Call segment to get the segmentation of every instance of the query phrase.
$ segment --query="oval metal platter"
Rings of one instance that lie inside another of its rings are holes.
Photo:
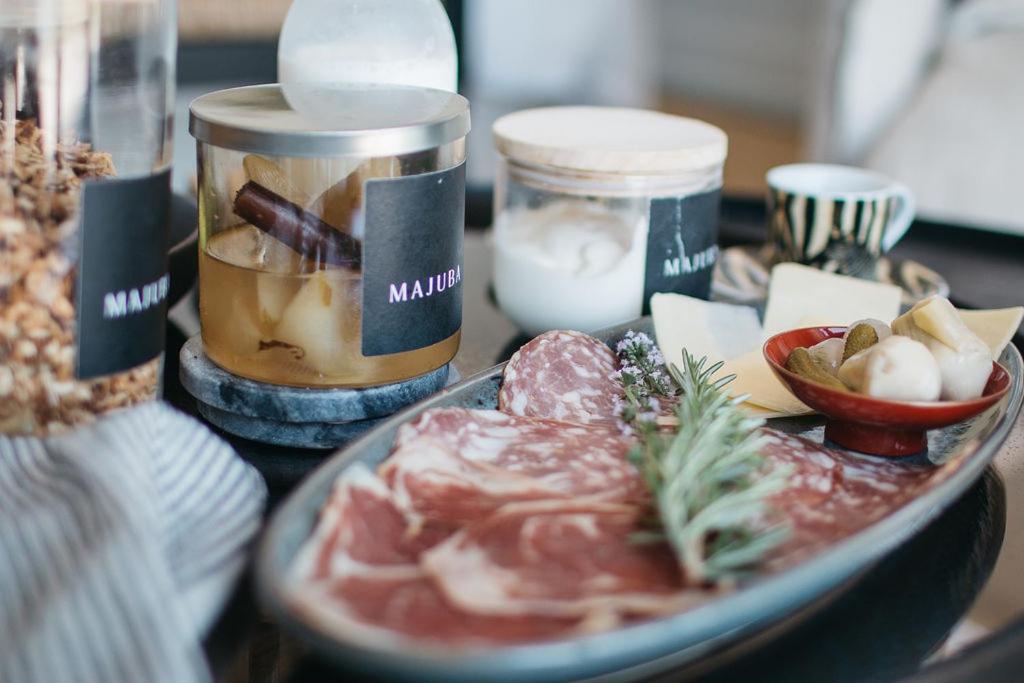
[[[1010,344],[999,359],[1013,377],[1011,390],[1002,402],[973,419],[929,434],[929,460],[936,464],[935,483],[895,512],[785,572],[765,577],[690,611],[598,634],[534,644],[459,650],[441,648],[397,651],[384,646],[376,648],[341,640],[293,607],[288,598],[289,569],[301,545],[309,538],[318,514],[337,476],[352,463],[362,462],[374,468],[389,455],[397,428],[427,409],[441,407],[496,408],[503,366],[499,365],[471,377],[422,402],[402,411],[326,461],[276,512],[262,541],[257,560],[257,586],[262,603],[286,631],[342,666],[387,679],[457,681],[625,680],[660,675],[690,664],[712,652],[753,635],[824,600],[914,534],[958,498],[984,471],[1015,423],[1024,395],[1024,366],[1019,352]],[[823,420],[813,417],[770,420],[769,427],[823,441]],[[596,335],[612,344],[628,330],[652,332],[649,317]]]

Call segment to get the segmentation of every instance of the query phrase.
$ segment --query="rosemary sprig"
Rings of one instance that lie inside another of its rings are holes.
[[[658,373],[645,374],[656,356],[650,353],[652,342],[644,352],[634,338],[619,348],[623,364],[622,380],[625,398],[621,416],[639,440],[631,453],[655,498],[660,520],[660,533],[673,547],[688,581],[695,584],[729,584],[743,577],[790,533],[786,525],[765,526],[769,510],[767,499],[787,487],[790,471],[778,468],[765,473],[759,452],[764,440],[756,431],[764,421],[747,417],[738,406],[744,397],[731,398],[723,389],[735,376],[713,379],[723,363],[708,365],[706,357],[698,360],[683,349],[684,368],[670,367],[669,372],[681,395],[674,409],[679,424],[673,433],[661,431],[644,402],[662,389]]]

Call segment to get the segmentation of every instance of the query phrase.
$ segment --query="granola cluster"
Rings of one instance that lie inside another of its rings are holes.
[[[86,144],[62,145],[48,155],[39,128],[31,121],[17,121],[13,130],[0,121],[0,433],[49,435],[90,421],[100,414],[156,397],[160,362],[159,358],[124,373],[81,382],[75,378],[76,354],[74,294],[79,202],[82,180],[115,174],[110,154],[94,151]]]

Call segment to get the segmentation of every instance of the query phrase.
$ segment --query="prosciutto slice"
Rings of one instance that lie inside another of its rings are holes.
[[[579,618],[512,618],[466,614],[452,605],[418,563],[420,555],[447,535],[446,527],[430,527],[413,536],[385,484],[361,464],[350,466],[335,485],[312,538],[307,543],[295,567],[294,606],[333,631],[350,639],[376,644],[408,638],[455,643],[519,642],[555,637],[581,629]]]
[[[683,591],[678,565],[670,548],[664,543],[637,543],[633,537],[642,513],[636,507],[613,504],[549,501],[507,505],[488,517],[468,525],[423,556],[421,564],[451,602],[468,613],[488,615],[566,617],[587,617],[590,621],[614,620],[621,616],[653,615],[674,612],[700,601],[699,593]]]
[[[380,574],[382,570],[396,569],[399,576],[418,575],[418,560],[423,551],[435,545],[449,535],[452,529],[443,525],[426,525],[417,530],[411,530],[404,515],[394,502],[393,495],[382,480],[361,464],[356,464],[346,470],[336,483],[322,511],[314,533],[297,560],[297,571],[300,576],[313,581],[350,574]]]
[[[382,641],[414,639],[426,644],[437,643],[445,647],[482,644],[526,642],[565,636],[582,631],[585,625],[575,618],[539,618],[535,616],[505,617],[467,613],[453,606],[425,573],[410,577],[349,575],[330,582],[309,596],[315,600],[306,607],[334,630],[354,639],[380,645]]]
[[[513,415],[548,419],[577,424],[616,427],[616,403],[621,394],[621,386],[616,375],[619,366],[617,356],[606,344],[581,332],[556,330],[542,334],[520,348],[509,361],[503,373],[503,383],[498,397],[499,409]]]
[[[381,468],[381,476],[390,485],[403,509],[421,519],[451,522],[473,521],[509,502],[577,498],[598,501],[644,503],[649,498],[638,469],[626,458],[632,442],[615,432],[510,415],[497,411],[448,408],[429,410],[399,431],[396,450]]]

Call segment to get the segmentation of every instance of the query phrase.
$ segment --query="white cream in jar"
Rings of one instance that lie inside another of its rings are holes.
[[[501,309],[528,334],[536,334],[558,326],[589,332],[612,323],[633,319],[640,315],[643,303],[647,226],[646,216],[627,216],[591,202],[567,198],[536,209],[522,208],[504,212],[495,227],[495,288]]]
[[[722,130],[700,121],[650,111],[600,107],[552,107],[515,112],[496,121],[493,130],[499,160],[495,191],[494,248],[494,293],[503,312],[525,332],[531,335],[556,328],[591,331],[640,317],[653,292],[675,292],[707,298],[717,252],[718,205],[727,140]]]

